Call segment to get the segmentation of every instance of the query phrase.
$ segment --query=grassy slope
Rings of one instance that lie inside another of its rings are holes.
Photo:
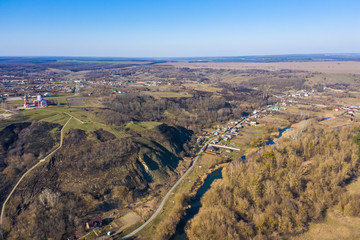
[[[67,127],[66,131],[72,128],[78,128],[87,131],[94,131],[101,128],[112,133],[117,137],[120,138],[128,136],[123,129],[109,126],[103,123],[101,119],[97,117],[92,108],[90,111],[85,109],[84,107],[69,107],[68,104],[67,99],[74,94],[62,94],[55,97],[48,98],[57,100],[60,105],[58,106],[50,106],[46,108],[35,108],[19,111],[19,114],[8,120],[0,121],[0,130],[13,123],[22,122],[44,121],[62,124],[63,125],[68,120],[70,116],[65,113],[69,113],[80,120],[84,122],[83,124],[76,120],[72,120]],[[19,106],[20,102],[14,105]]]
[[[184,84],[184,86],[186,86],[188,88],[194,89],[199,91],[203,91],[215,93],[215,92],[223,90],[220,88],[213,87],[211,84],[194,84],[190,83],[192,84]]]
[[[134,131],[139,132],[146,130],[150,130],[153,129],[161,124],[160,122],[128,122],[130,123],[126,124],[125,128],[129,128]]]
[[[321,74],[316,74],[311,78],[309,79],[311,83],[316,84],[318,83],[322,84],[326,84],[345,83],[353,84],[355,83],[356,75],[352,74],[340,73],[319,73]]]
[[[82,123],[75,119],[72,119],[69,123],[64,130],[64,132],[68,132],[71,129],[80,129],[85,131],[89,133],[98,129],[103,129],[109,132],[114,134],[117,138],[121,138],[129,136],[125,133],[126,132],[116,130],[108,126],[100,124],[101,123],[92,122],[88,122]]]

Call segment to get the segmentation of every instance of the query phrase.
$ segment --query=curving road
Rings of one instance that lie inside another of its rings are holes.
[[[184,174],[173,186],[168,192],[165,196],[158,208],[154,213],[145,223],[135,230],[121,239],[125,239],[124,240],[134,236],[136,234],[140,231],[146,226],[153,220],[156,218],[156,217],[161,211],[166,201],[172,192],[179,184],[188,174],[194,167],[196,164],[200,156],[200,155],[204,150],[210,141],[214,139],[212,138],[210,138],[204,145],[198,153],[194,161],[191,166]]]
[[[42,163],[49,157],[51,156],[62,147],[63,141],[63,131],[67,125],[73,117],[71,116],[63,126],[61,130],[60,143],[59,147],[58,147],[42,159],[36,164],[24,173],[13,188],[9,195],[7,197],[2,206],[0,220],[0,226],[2,226],[3,222],[3,217],[5,210],[6,205],[13,193],[16,189],[25,176],[34,169]],[[2,238],[3,238],[2,233],[2,229],[0,229]]]

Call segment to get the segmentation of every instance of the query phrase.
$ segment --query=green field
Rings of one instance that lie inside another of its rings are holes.
[[[78,120],[73,118],[69,123],[64,130],[64,132],[68,132],[71,129],[80,129],[85,131],[89,133],[95,131],[99,129],[102,129],[109,132],[113,134],[118,138],[122,138],[130,136],[129,134],[128,134],[124,131],[120,129],[113,128],[109,126],[100,123],[94,122],[86,122],[82,123]]]
[[[114,127],[107,125],[94,113],[93,109],[90,110],[79,107],[70,107],[66,105],[61,105],[59,106],[50,106],[46,108],[32,108],[24,110],[18,110],[16,114],[10,119],[0,121],[0,130],[13,123],[24,122],[30,122],[45,121],[59,124],[64,125],[70,117],[70,115],[76,118],[71,120],[65,130],[65,132],[72,128],[76,128],[84,130],[88,132],[94,131],[98,129],[103,129],[114,134],[116,137],[121,138],[129,136],[129,135],[125,133],[124,129],[119,127]],[[65,102],[67,97],[66,95],[64,96],[59,96],[58,98]],[[151,124],[149,123],[144,123],[142,126],[149,128]]]
[[[157,122],[136,122],[132,121],[132,122],[126,124],[125,127],[126,128],[128,128],[134,131],[140,132],[145,130],[149,130],[153,129],[158,126],[162,124],[163,123]]]

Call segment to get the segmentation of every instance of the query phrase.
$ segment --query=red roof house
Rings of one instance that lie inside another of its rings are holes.
[[[103,226],[102,225],[102,221],[100,217],[99,217],[97,218],[96,218],[86,223],[86,228],[87,230],[90,229],[97,227]]]

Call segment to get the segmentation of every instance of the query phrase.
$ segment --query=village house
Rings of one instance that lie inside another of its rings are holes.
[[[269,109],[272,110],[277,110],[278,111],[279,110],[279,106],[270,106]]]
[[[231,131],[231,134],[234,135],[238,135],[238,130],[235,128],[234,127]]]
[[[198,137],[197,142],[197,144],[201,144],[204,140],[202,137]]]
[[[232,135],[227,134],[223,134],[222,137],[224,141],[227,141],[232,139]]]
[[[216,154],[218,150],[218,148],[213,146],[209,146],[206,150],[206,152]]]
[[[98,217],[92,220],[87,222],[86,225],[86,230],[92,229],[97,227],[101,227],[102,225],[102,221],[100,217]]]
[[[257,125],[259,123],[255,121],[250,121],[250,125],[253,126]]]

